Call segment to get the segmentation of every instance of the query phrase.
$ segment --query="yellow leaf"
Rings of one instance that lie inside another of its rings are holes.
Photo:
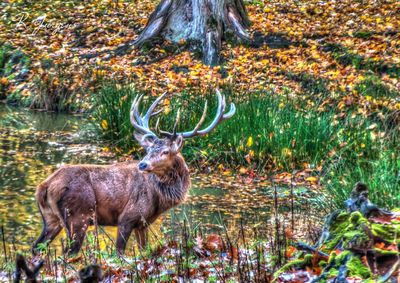
[[[306,178],[306,182],[307,181],[311,183],[315,183],[319,180],[315,177],[311,176],[311,177]]]
[[[8,79],[6,77],[2,77],[0,80],[0,83],[4,85],[7,85],[8,83]]]
[[[106,120],[102,120],[101,125],[101,127],[105,130],[109,129],[108,128],[108,122]]]
[[[292,151],[288,148],[283,148],[282,151],[282,155],[286,157],[291,157],[292,155]]]
[[[253,144],[253,140],[252,136],[250,136],[247,141],[247,147],[251,147]]]
[[[249,150],[248,155],[250,158],[254,157],[254,151],[253,150]]]

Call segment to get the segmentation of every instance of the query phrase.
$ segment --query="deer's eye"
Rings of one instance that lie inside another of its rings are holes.
[[[168,155],[169,154],[169,150],[165,150],[161,153],[164,155]]]

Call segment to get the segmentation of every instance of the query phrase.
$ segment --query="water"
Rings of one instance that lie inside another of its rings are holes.
[[[7,244],[15,248],[28,248],[40,233],[42,223],[34,198],[35,187],[62,163],[86,163],[101,164],[115,162],[118,158],[104,149],[105,145],[97,140],[87,118],[69,115],[39,112],[0,105],[0,225],[4,227]],[[228,230],[234,232],[243,227],[251,232],[256,226],[267,233],[273,225],[273,190],[270,183],[260,180],[255,184],[248,179],[232,176],[226,176],[215,171],[215,174],[192,174],[192,185],[188,202],[165,214],[151,229],[157,235],[161,230],[166,234],[184,222],[194,227],[217,232]],[[277,187],[279,198],[279,219],[289,227],[293,216],[302,225],[296,225],[296,230],[304,232],[304,226],[311,227],[315,220],[311,219],[309,211],[310,207],[309,201],[311,192],[304,188],[295,188],[294,205],[294,215],[290,211],[290,189],[286,187]],[[115,237],[115,228],[107,228],[106,230]],[[303,211],[309,214],[306,218]]]

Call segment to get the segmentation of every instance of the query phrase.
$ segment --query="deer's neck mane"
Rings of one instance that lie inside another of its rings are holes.
[[[182,156],[178,154],[175,158],[173,165],[170,170],[166,172],[162,176],[158,176],[153,173],[151,177],[156,184],[156,188],[160,196],[160,201],[165,202],[173,202],[173,204],[179,203],[185,200],[190,184],[190,180],[189,171],[187,166]]]

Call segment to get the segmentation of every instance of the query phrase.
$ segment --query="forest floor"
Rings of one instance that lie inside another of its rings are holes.
[[[304,97],[311,104],[321,95],[327,107],[345,108],[358,103],[364,108],[381,108],[400,109],[399,100],[386,96],[374,97],[362,95],[362,90],[357,86],[368,80],[378,81],[390,90],[399,90],[400,26],[400,4],[396,1],[371,1],[357,2],[347,1],[248,1],[246,5],[252,25],[250,29],[254,42],[248,45],[225,41],[222,50],[224,61],[217,67],[204,66],[196,53],[187,49],[185,41],[177,47],[168,43],[158,43],[117,56],[112,51],[136,38],[144,26],[157,1],[124,2],[120,1],[92,1],[84,3],[77,1],[66,1],[29,2],[11,1],[2,4],[3,15],[1,19],[0,39],[2,43],[0,71],[2,97],[10,101],[18,101],[36,108],[51,110],[65,109],[81,111],[90,107],[90,94],[98,89],[100,80],[113,78],[120,83],[132,81],[138,90],[151,90],[155,95],[166,91],[177,93],[189,89],[197,93],[204,93],[216,87],[231,88],[238,93],[270,90],[278,94],[289,90],[291,94],[301,97],[312,91],[314,98]],[[12,52],[9,48],[21,50],[26,56]]]

